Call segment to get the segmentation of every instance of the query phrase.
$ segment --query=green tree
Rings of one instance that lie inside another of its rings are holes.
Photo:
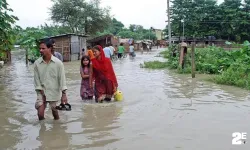
[[[244,3],[241,3],[241,0],[226,0],[218,6],[216,0],[172,0],[173,5],[171,11],[171,16],[172,36],[182,36],[183,24],[185,27],[185,36],[190,37],[205,37],[213,35],[219,38],[237,41],[239,42],[250,38],[250,33],[249,35],[250,27],[249,29],[250,21],[249,23],[250,17],[250,0],[244,0]],[[184,23],[180,22],[184,19]],[[164,30],[167,31],[167,29]]]
[[[239,29],[240,36],[238,35],[236,36],[240,37],[240,41],[242,41],[249,40],[250,34],[250,27],[249,29],[250,23],[250,0],[244,0],[244,3],[240,12],[240,16],[239,23],[240,24]]]
[[[70,28],[66,26],[52,25],[47,25],[45,22],[45,24],[40,26],[39,29],[44,30],[46,32],[46,36],[55,36],[61,34],[69,33],[71,32]]]
[[[124,24],[116,19],[117,18],[113,18],[112,21],[112,23],[109,29],[109,30],[112,34],[116,35],[121,31],[123,30],[124,26]]]
[[[153,40],[153,41],[157,39],[156,35],[153,33],[149,31],[148,32],[143,34],[142,39],[148,39]]]
[[[186,34],[188,35],[192,34],[192,27],[193,23],[191,19],[191,12],[192,4],[192,0],[174,0],[173,2],[172,0],[173,6],[170,11],[171,17],[171,27],[173,31],[173,35],[176,36],[181,36],[182,34],[182,25],[181,20],[184,20],[185,22],[185,27],[190,30],[186,30]]]
[[[18,19],[17,17],[9,14],[10,12],[14,12],[13,11],[9,6],[6,0],[1,0],[0,3],[0,51],[3,50],[6,51],[11,50],[15,41],[15,33],[13,27],[13,26]],[[1,51],[0,54],[0,59],[4,59],[1,53]],[[18,27],[19,26],[15,27],[18,28]]]
[[[129,29],[130,31],[140,33],[144,32],[144,30],[143,26],[140,25],[130,24]]]
[[[235,35],[236,35],[240,34],[237,32],[239,29],[239,23],[238,25],[240,18],[240,13],[241,9],[240,8],[241,4],[241,0],[224,0],[224,1],[220,6],[222,9],[222,13],[224,21],[221,25],[222,25],[222,34],[226,36],[228,40],[235,40]]]
[[[42,38],[46,37],[46,32],[43,30],[37,28],[31,27],[29,27],[24,30],[22,30],[20,31],[18,36],[19,38],[17,42],[18,43],[20,44],[21,48],[25,49],[26,51],[26,64],[28,64],[28,59],[35,60],[40,56],[40,54],[38,46],[38,40],[40,40]]]
[[[128,29],[124,30],[118,33],[118,37],[119,36],[122,38],[132,38],[136,40],[139,40],[140,39],[140,35],[138,33],[130,31],[131,30]]]
[[[124,24],[116,19],[117,18],[113,18],[111,23],[107,29],[106,29],[102,32],[97,32],[97,35],[102,35],[109,34],[116,35],[120,32],[123,31],[124,27]]]
[[[109,26],[111,22],[109,11],[110,8],[100,8],[99,6],[95,5],[101,1],[95,1],[87,2],[83,0],[52,0],[54,3],[51,9],[51,18],[54,22],[62,24],[63,26],[67,26],[70,27],[70,28],[73,33],[77,33],[94,34],[99,31],[101,32]]]

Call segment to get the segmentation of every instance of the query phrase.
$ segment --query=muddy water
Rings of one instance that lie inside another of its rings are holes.
[[[83,149],[90,150],[122,150],[139,149],[150,150],[154,149],[161,150],[225,150],[250,149],[250,139],[246,144],[238,146],[232,146],[232,132],[248,132],[248,138],[250,138],[250,104],[248,91],[228,86],[221,86],[200,80],[205,76],[197,75],[197,79],[191,79],[189,75],[179,75],[167,70],[152,70],[141,68],[139,64],[152,59],[162,59],[158,57],[154,57],[158,51],[155,51],[148,54],[137,54],[136,59],[132,60],[128,58],[113,63],[119,83],[119,87],[124,93],[124,102],[98,104],[92,103],[85,103],[80,100],[79,90],[80,86],[79,66],[79,62],[75,62],[65,63],[68,88],[68,96],[73,108],[72,112],[60,112],[61,120],[55,122],[49,109],[46,114],[46,120],[41,122],[37,120],[36,112],[34,108],[34,104],[36,96],[34,92],[33,81],[33,73],[32,66],[26,67],[24,63],[22,52],[17,52],[13,53],[13,62],[0,70],[0,98],[1,102],[0,109],[0,149],[46,149],[50,150],[54,149],[67,150]]]

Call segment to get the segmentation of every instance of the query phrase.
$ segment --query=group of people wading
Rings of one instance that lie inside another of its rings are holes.
[[[95,97],[96,102],[111,101],[112,95],[116,92],[118,85],[117,81],[113,68],[110,58],[109,58],[105,56],[103,48],[99,45],[92,47],[92,50],[89,46],[88,49],[88,53],[82,57],[81,62],[80,73],[82,78],[80,94],[81,93],[82,100],[91,99],[92,99],[94,95]]]
[[[65,72],[61,54],[55,51],[54,47],[55,43],[52,39],[47,39],[40,41],[39,46],[41,57],[35,61],[34,66],[34,80],[35,90],[37,95],[37,99],[35,104],[35,108],[37,109],[39,121],[45,119],[44,117],[45,109],[48,103],[50,105],[54,119],[58,121],[59,117],[58,111],[56,105],[58,101],[61,101],[61,104],[68,104],[68,101],[66,92],[67,90]],[[113,68],[110,58],[105,57],[103,49],[100,45],[92,47],[88,47],[88,53],[81,58],[80,74],[82,79],[80,92],[82,100],[90,100],[95,97],[96,102],[111,101],[112,97],[117,90],[118,84]]]

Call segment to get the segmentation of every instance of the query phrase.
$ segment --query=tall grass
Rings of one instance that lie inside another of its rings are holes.
[[[211,74],[217,75],[213,77],[212,80],[213,81],[220,84],[232,85],[245,88],[250,90],[250,43],[247,41],[242,44],[242,48],[229,51],[223,49],[219,47],[197,48],[195,50],[195,58],[196,72],[200,73]],[[164,66],[170,69],[176,69],[178,73],[191,73],[191,59],[190,48],[184,60],[185,64],[183,69],[179,67],[179,52],[176,47],[172,47],[168,49],[170,50],[163,51],[159,54],[168,60]],[[145,64],[152,64],[147,66],[149,67],[154,66],[154,68],[160,68],[161,65],[151,65],[157,62],[145,62]]]
[[[155,69],[159,69],[166,68],[167,67],[167,63],[166,62],[156,61],[150,61],[148,62],[144,62],[144,63],[143,67],[146,68]]]

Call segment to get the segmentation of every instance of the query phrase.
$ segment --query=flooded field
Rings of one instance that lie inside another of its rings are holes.
[[[118,79],[119,89],[124,93],[124,101],[120,102],[98,104],[94,103],[85,103],[81,101],[80,94],[80,75],[79,71],[80,61],[65,63],[68,91],[68,97],[73,110],[69,112],[60,111],[61,120],[54,121],[49,109],[46,113],[46,121],[38,122],[34,105],[36,97],[34,90],[33,79],[33,66],[26,67],[23,52],[13,52],[13,62],[0,70],[0,98],[1,102],[0,109],[0,150],[12,149],[71,150],[137,150],[141,149],[148,150],[250,150],[250,109],[249,92],[238,88],[218,85],[211,83],[202,81],[203,75],[197,75],[197,78],[192,79],[190,75],[179,75],[167,70],[153,70],[141,68],[139,64],[152,59],[162,59],[154,56],[160,51],[155,49],[153,52],[142,54],[138,53],[136,58],[132,60],[128,58],[114,62],[113,65]],[[241,145],[232,145],[232,132],[248,132],[246,143]]]

